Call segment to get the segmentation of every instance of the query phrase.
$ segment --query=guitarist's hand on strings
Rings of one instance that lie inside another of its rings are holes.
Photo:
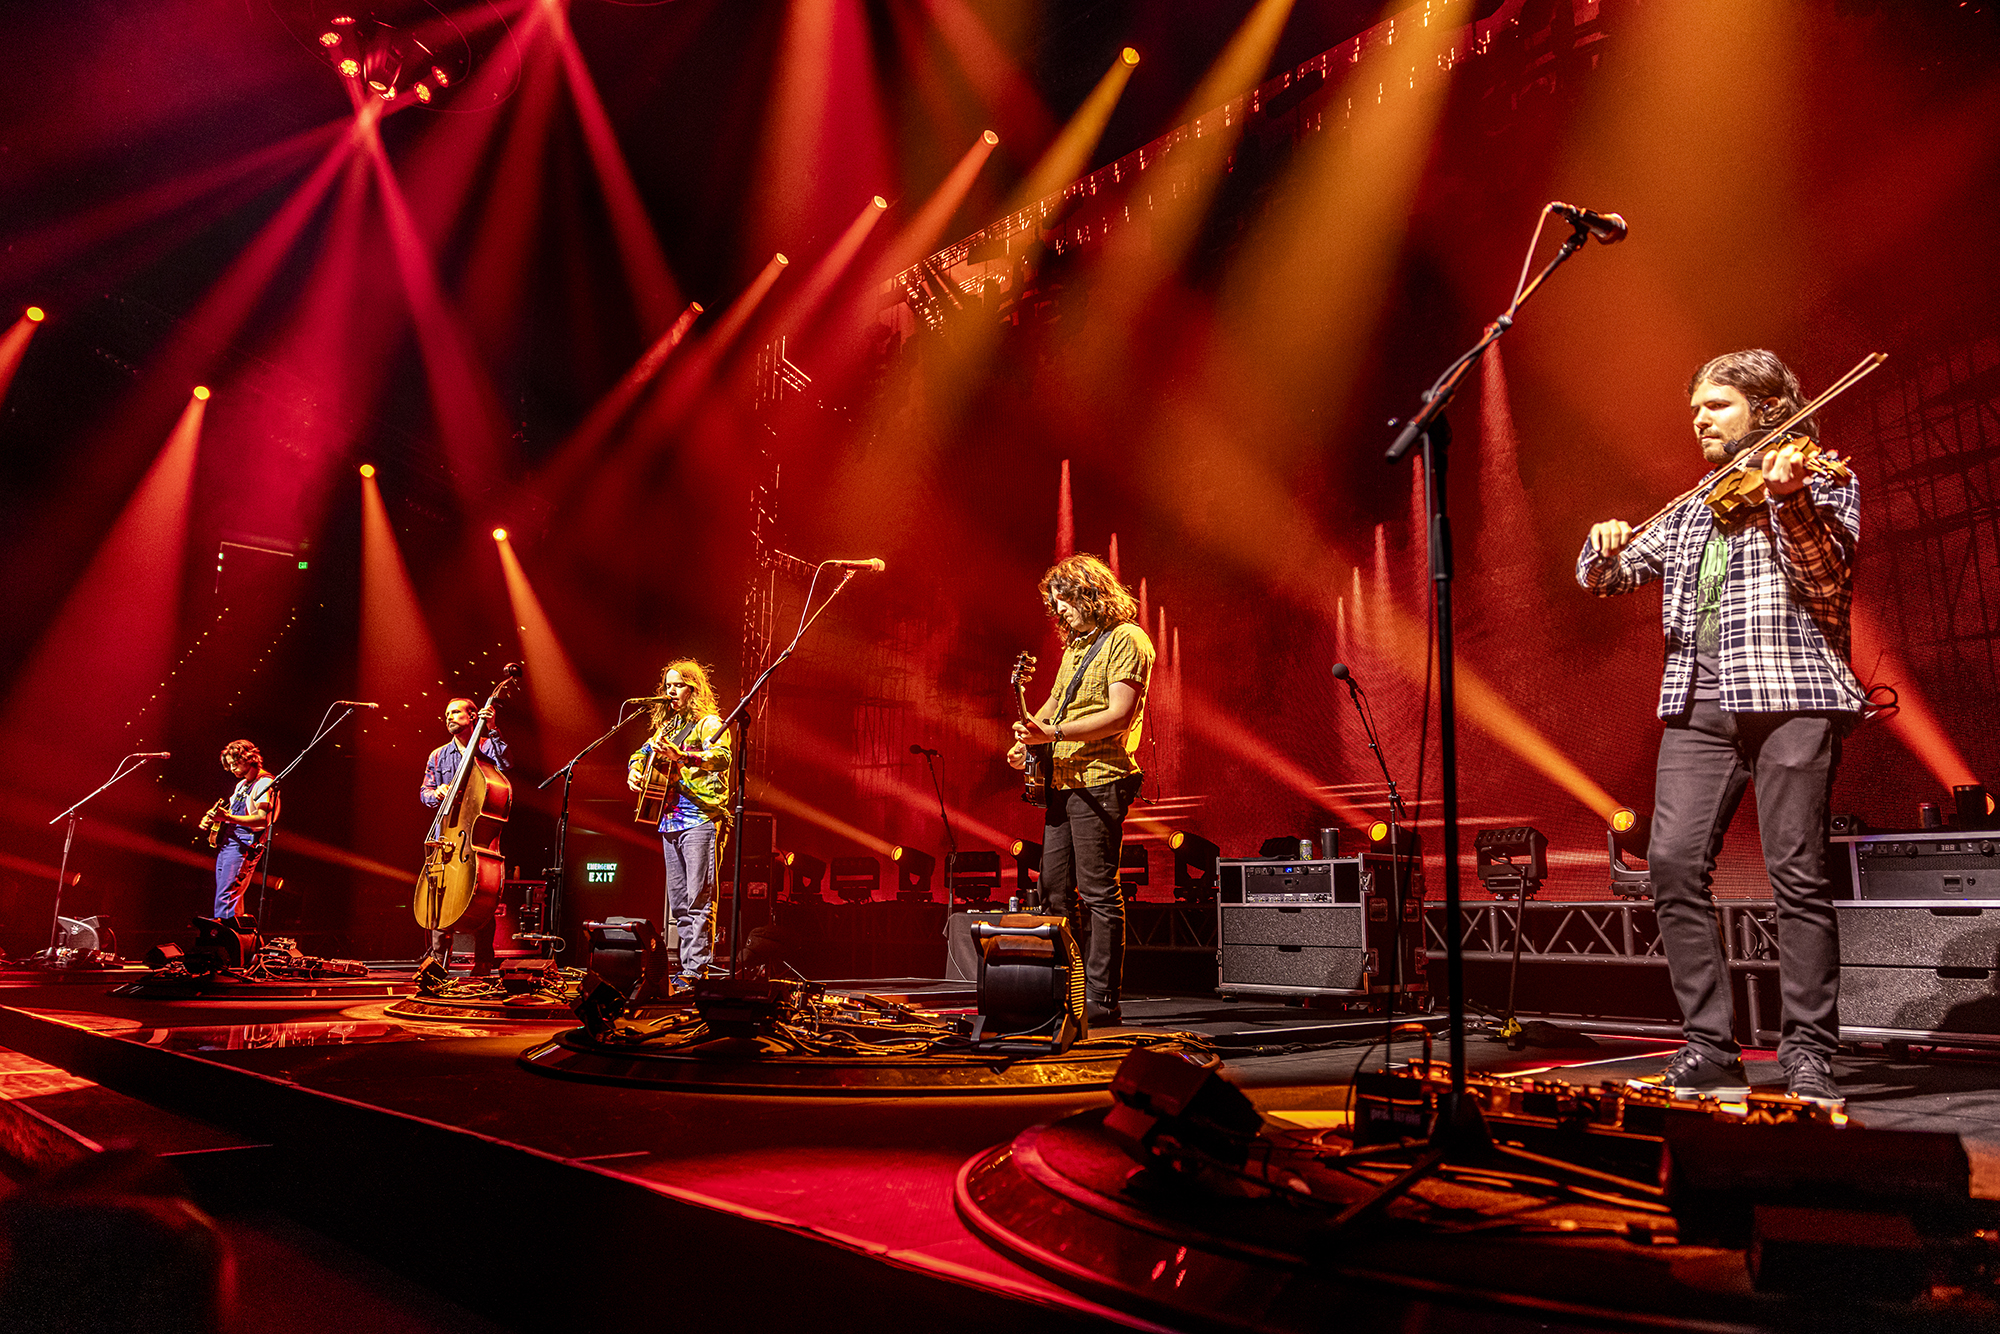
[[[1024,745],[1035,745],[1050,744],[1057,739],[1038,722],[1026,723],[1017,720],[1012,726],[1012,733],[1017,743]]]
[[[1007,764],[1017,770],[1026,770],[1027,752],[1025,744],[1017,741],[1006,753],[1005,758]]]

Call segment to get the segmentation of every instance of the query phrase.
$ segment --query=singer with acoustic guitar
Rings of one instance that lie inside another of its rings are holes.
[[[227,744],[220,754],[220,764],[238,780],[231,797],[218,801],[203,818],[200,826],[216,849],[214,917],[218,919],[240,916],[246,890],[261,860],[268,834],[278,817],[279,796],[274,787],[276,777],[264,769],[260,751],[254,743],[240,738]]]
[[[654,827],[660,835],[665,867],[665,918],[677,927],[680,958],[679,982],[691,986],[711,964],[714,951],[714,911],[720,846],[728,831],[732,745],[705,669],[691,658],[668,663],[659,681],[652,710],[653,734],[628,760],[628,788],[640,794],[634,819]]]

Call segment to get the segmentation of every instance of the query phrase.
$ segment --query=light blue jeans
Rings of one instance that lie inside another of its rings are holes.
[[[261,845],[225,834],[216,858],[216,889],[213,916],[218,919],[241,915],[248,884],[254,875],[261,857]]]
[[[716,893],[715,859],[716,826],[707,821],[684,830],[662,834],[665,867],[666,919],[678,928],[681,978],[690,982],[702,975],[711,962],[714,942],[712,924]]]

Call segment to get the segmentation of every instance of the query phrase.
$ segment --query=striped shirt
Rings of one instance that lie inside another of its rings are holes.
[[[1853,573],[1859,533],[1858,483],[1814,474],[1805,488],[1785,498],[1770,497],[1761,513],[1722,531],[1729,553],[1721,602],[1719,645],[1720,707],[1726,712],[1860,711],[1865,695],[1849,666]],[[1626,593],[1656,579],[1663,580],[1662,618],[1666,659],[1657,713],[1670,720],[1687,709],[1695,680],[1698,581],[1703,549],[1719,524],[1706,505],[1690,501],[1660,520],[1611,558],[1597,558],[1586,541],[1575,568],[1579,585],[1601,597]]]

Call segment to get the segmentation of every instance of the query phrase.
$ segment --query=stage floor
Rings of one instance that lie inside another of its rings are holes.
[[[953,1179],[966,1160],[1034,1125],[1109,1103],[1107,1093],[804,1097],[704,1093],[559,1080],[521,1066],[518,1054],[557,1031],[549,1025],[420,1023],[385,1017],[380,998],[146,1000],[108,995],[101,987],[15,981],[0,990],[0,1091],[11,1115],[24,1111],[100,1145],[127,1144],[174,1157],[205,1202],[224,1212],[274,1210],[354,1246],[438,1298],[505,1325],[649,1311],[732,1320],[810,1316],[818,1328],[876,1326],[883,1306],[979,1328],[1027,1315],[1044,1325],[1156,1327],[1101,1307],[1012,1262],[977,1239],[954,1210]],[[1380,1024],[1342,1028],[1333,1016],[1279,1004],[1143,997],[1125,1003],[1128,1028],[1186,1030],[1226,1039],[1228,1071],[1264,1113],[1321,1125],[1344,1109],[1356,1066],[1380,1063]],[[1902,1061],[1863,1053],[1835,1063],[1853,1118],[1871,1127],[1959,1133],[1973,1161],[1974,1195],[2000,1199],[2000,1061],[1947,1054]],[[1469,1065],[1490,1072],[1542,1069],[1582,1083],[1653,1072],[1671,1044],[1617,1037],[1586,1038],[1587,1045],[1517,1052],[1475,1035],[1468,1043]],[[702,1274],[699,1295],[626,1273],[619,1255]],[[1752,1080],[1782,1087],[1771,1052],[1748,1053]],[[1457,1328],[1547,1328],[1488,1312]],[[508,1271],[538,1275],[533,1291],[507,1289]],[[439,1263],[423,1261],[427,1228]]]

